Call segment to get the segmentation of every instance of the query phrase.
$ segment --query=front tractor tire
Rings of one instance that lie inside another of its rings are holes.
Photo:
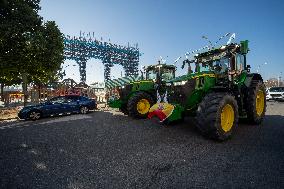
[[[146,118],[148,114],[149,110],[154,103],[154,101],[152,97],[148,94],[144,92],[139,92],[135,94],[129,99],[127,106],[127,110],[130,117],[141,119],[142,118]]]
[[[265,115],[266,109],[266,92],[264,83],[261,81],[252,81],[252,82],[248,90],[246,100],[246,109],[248,122],[252,124],[259,124],[262,122]]]
[[[197,127],[206,137],[222,141],[230,138],[232,134],[236,128],[238,124],[239,115],[238,114],[238,107],[237,102],[233,96],[227,93],[221,92],[216,92],[214,93],[210,93],[205,96],[203,100],[200,104],[197,111]]]

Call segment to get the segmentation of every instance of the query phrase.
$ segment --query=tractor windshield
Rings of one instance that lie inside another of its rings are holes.
[[[175,69],[172,68],[158,67],[153,69],[148,69],[146,73],[146,79],[152,80],[156,80],[158,75],[160,76],[162,80],[169,80],[175,77]]]
[[[148,70],[146,76],[147,79],[152,80],[156,79],[157,78],[157,74],[156,70]]]
[[[213,71],[217,73],[223,73],[227,71],[228,69],[229,63],[229,61],[230,63],[229,58],[223,57],[223,58],[215,60],[208,62],[204,62],[206,63],[202,62],[200,64],[200,72],[209,71]]]
[[[200,72],[205,71],[213,71],[216,73],[223,73],[227,72],[230,67],[230,71],[243,72],[241,71],[245,69],[245,59],[244,55],[237,53],[234,55],[229,57],[225,54],[221,53],[217,54],[219,53],[211,55],[197,57],[197,61],[199,64],[200,68]]]
[[[163,69],[162,74],[161,76],[162,80],[169,80],[174,78],[175,76],[175,70],[171,69]]]

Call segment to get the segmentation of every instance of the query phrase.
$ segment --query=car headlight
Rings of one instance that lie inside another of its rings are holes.
[[[18,111],[20,112],[24,112],[22,113],[27,112],[31,109],[25,108],[23,106],[23,108]]]
[[[24,108],[24,106],[20,106],[16,109],[18,109],[18,111],[22,111]]]

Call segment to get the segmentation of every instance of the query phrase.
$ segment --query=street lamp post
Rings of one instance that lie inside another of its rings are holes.
[[[281,80],[282,76],[281,78],[282,74],[282,72],[280,72],[280,75],[278,77],[278,88],[280,86],[280,82],[282,85]]]

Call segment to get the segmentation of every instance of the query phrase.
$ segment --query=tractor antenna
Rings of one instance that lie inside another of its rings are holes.
[[[166,59],[163,59],[161,55],[160,57],[160,61],[161,63],[165,63],[166,61]]]
[[[203,35],[202,38],[206,40],[207,40],[207,41],[210,45],[208,49],[209,51],[211,46],[212,49],[213,47],[213,46],[212,42],[208,39],[209,38]]]
[[[175,65],[182,57],[181,56],[177,58],[174,62]]]
[[[218,42],[224,38],[224,37],[228,37],[231,33],[226,33],[226,34],[220,37],[214,44],[214,46],[216,46]]]
[[[203,36],[202,37],[202,38],[207,40],[209,44],[209,45],[203,47],[192,51],[190,52],[186,52],[184,56],[185,56],[186,59],[188,59],[188,55],[195,53],[196,53],[205,49],[208,49],[209,50],[213,48],[213,47],[217,45],[218,42],[224,38],[229,36],[232,33],[226,33],[226,34],[220,37],[214,44],[214,46],[213,46],[212,42],[207,38],[209,37]],[[233,33],[230,37],[227,43],[227,44],[231,43],[232,40],[235,39],[235,33]],[[182,57],[183,56],[181,56],[177,58],[174,62],[175,65]]]
[[[234,40],[236,36],[234,32],[230,37],[228,41],[227,40],[227,45],[229,45],[230,44],[232,40]]]

